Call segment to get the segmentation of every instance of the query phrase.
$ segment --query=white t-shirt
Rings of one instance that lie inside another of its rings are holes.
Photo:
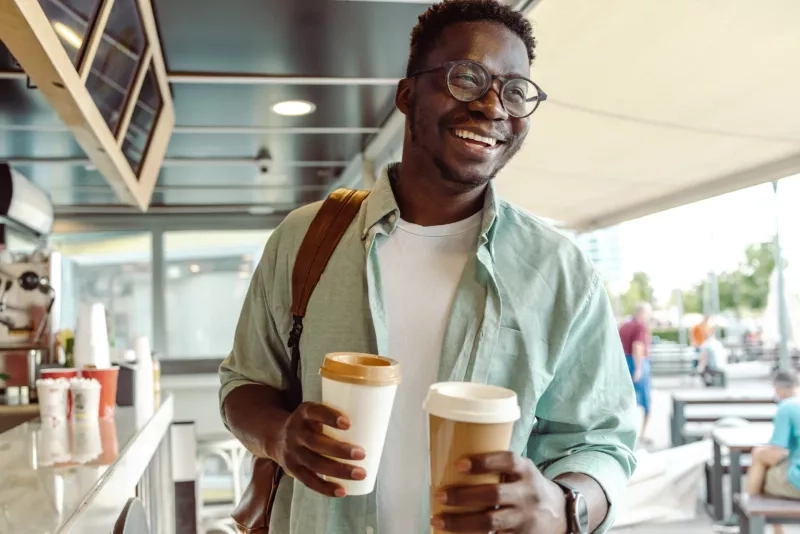
[[[378,248],[382,286],[388,325],[388,356],[400,362],[403,380],[398,389],[380,466],[378,510],[381,534],[406,534],[420,531],[422,496],[428,494],[424,474],[428,467],[426,421],[422,406],[430,385],[436,382],[444,336],[457,287],[469,256],[475,251],[482,217],[480,212],[467,219],[443,226],[423,227],[400,220],[396,230]]]

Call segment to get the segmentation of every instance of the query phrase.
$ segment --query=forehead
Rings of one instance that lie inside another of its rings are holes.
[[[526,47],[521,38],[501,23],[484,21],[457,23],[446,27],[439,36],[435,47],[431,50],[427,63],[432,66],[447,61],[466,59],[482,62],[493,74],[520,74],[528,76],[530,68]]]

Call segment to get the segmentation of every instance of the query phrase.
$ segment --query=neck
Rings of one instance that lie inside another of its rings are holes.
[[[404,159],[392,184],[394,195],[403,219],[411,223],[423,226],[436,226],[454,223],[467,218],[482,210],[488,184],[468,190],[460,188],[441,177],[439,170],[434,165],[420,166]]]

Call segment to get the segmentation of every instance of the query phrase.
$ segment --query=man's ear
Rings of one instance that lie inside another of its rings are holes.
[[[396,92],[395,103],[398,110],[405,115],[408,116],[413,102],[413,81],[408,78],[404,78],[399,81]]]

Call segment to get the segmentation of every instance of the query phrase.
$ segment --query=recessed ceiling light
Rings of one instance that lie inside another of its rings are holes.
[[[272,108],[275,113],[287,116],[298,116],[310,114],[315,111],[316,107],[313,103],[307,101],[297,100],[289,100],[287,101],[283,101],[276,104]]]

